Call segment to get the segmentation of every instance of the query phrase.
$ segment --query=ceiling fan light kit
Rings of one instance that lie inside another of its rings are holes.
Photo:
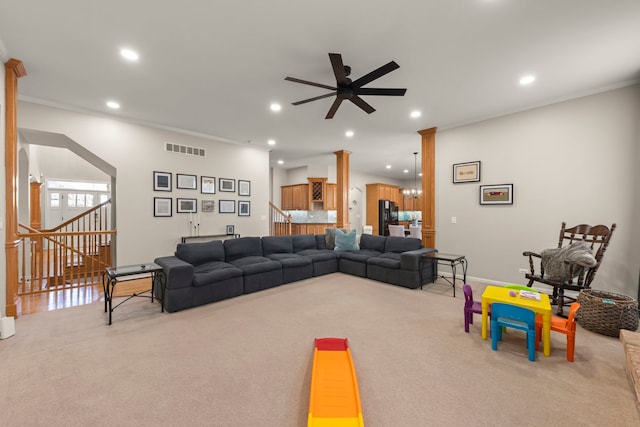
[[[348,77],[351,72],[351,67],[343,64],[341,54],[333,53],[329,53],[329,57],[332,65],[333,71],[336,81],[335,87],[323,84],[308,81],[292,77],[285,77],[285,80],[317,87],[334,91],[330,93],[299,101],[291,103],[294,105],[299,105],[333,96],[336,97],[327,114],[325,119],[332,119],[344,100],[348,100],[369,114],[375,111],[373,107],[361,98],[360,95],[369,96],[404,96],[406,89],[372,88],[364,88],[363,86],[399,68],[399,66],[394,60],[353,81]]]

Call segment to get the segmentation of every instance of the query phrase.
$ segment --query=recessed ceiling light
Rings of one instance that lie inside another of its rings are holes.
[[[268,145],[272,146],[276,144],[276,141],[273,139],[269,139],[268,141]]]
[[[404,173],[406,174],[410,171],[408,169],[404,169],[403,172]]]
[[[422,177],[422,173],[421,171],[418,175],[421,177]]]
[[[277,163],[281,165],[285,163],[284,162],[283,160],[278,160]]]
[[[537,78],[533,75],[527,75],[520,78],[519,83],[522,85],[527,85],[533,83],[536,79]]]
[[[127,48],[124,48],[120,50],[120,52],[121,56],[128,60],[132,61],[136,61],[140,58],[139,57],[138,53],[132,50]]]
[[[386,165],[386,169],[391,169],[391,165]]]
[[[345,132],[346,137],[350,137],[349,138],[354,136],[354,132],[350,130],[349,130]]]
[[[273,103],[270,105],[270,109],[275,112],[280,111],[282,107],[281,106],[281,105],[277,103]]]
[[[109,108],[114,109],[118,109],[120,108],[120,104],[118,102],[114,101],[107,101],[106,104]]]
[[[417,118],[421,116],[421,112],[417,110],[415,110],[411,112],[410,115],[411,118]]]

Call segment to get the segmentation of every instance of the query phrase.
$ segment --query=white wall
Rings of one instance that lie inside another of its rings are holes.
[[[244,235],[268,235],[269,167],[268,151],[240,145],[235,145],[170,131],[147,127],[116,120],[112,118],[77,113],[26,102],[19,102],[19,127],[64,134],[117,169],[117,195],[118,265],[133,264],[150,261],[159,256],[172,255],[181,236],[189,234],[188,214],[176,214],[176,198],[197,198],[200,215],[200,234],[224,234],[226,224],[233,224],[237,233]],[[199,179],[201,175],[246,180],[251,181],[251,197],[241,197],[234,193],[201,194]],[[236,200],[249,200],[251,204],[251,217],[240,217],[235,214],[221,214],[217,212],[219,199]],[[207,149],[207,157],[188,156],[164,151],[164,141]],[[152,184],[153,170],[173,173],[173,192],[154,192]],[[171,197],[173,201],[173,213],[171,218],[158,218],[153,216],[153,197]],[[176,189],[176,173],[198,175],[198,190]],[[201,213],[201,199],[216,200],[216,213]],[[44,159],[39,158],[40,167],[45,170]]]
[[[436,247],[443,252],[465,254],[469,262],[468,276],[498,281],[523,283],[525,277],[517,271],[529,265],[522,252],[527,250],[538,251],[556,246],[561,222],[566,221],[569,226],[580,224],[618,224],[612,240],[592,287],[636,296],[640,263],[640,221],[637,165],[640,161],[639,150],[640,86],[636,85],[439,132],[436,137]],[[479,185],[514,183],[514,203],[510,206],[479,206]],[[452,184],[452,164],[477,160],[481,161],[481,183]],[[457,217],[457,224],[451,224],[451,216]]]

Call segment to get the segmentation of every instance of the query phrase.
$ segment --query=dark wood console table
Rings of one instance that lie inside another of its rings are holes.
[[[202,241],[219,240],[235,239],[240,238],[240,234],[221,234],[217,235],[210,235],[188,236],[181,236],[181,243],[185,243],[189,240],[198,240]]]

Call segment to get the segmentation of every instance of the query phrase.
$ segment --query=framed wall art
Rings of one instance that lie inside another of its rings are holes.
[[[201,176],[201,193],[206,194],[214,194],[217,192],[215,191],[216,185],[216,177]]]
[[[219,213],[235,213],[235,201],[231,200],[219,200],[218,204],[219,208]]]
[[[250,196],[251,194],[251,182],[247,180],[238,180],[238,195],[241,196]]]
[[[226,228],[226,233],[227,235],[231,235],[235,234],[235,230],[234,225],[227,225]]]
[[[235,179],[219,178],[219,190],[222,192],[235,192]]]
[[[202,200],[202,212],[215,212],[215,201],[213,200]]]
[[[250,216],[250,202],[248,201],[238,201],[238,216]]]
[[[473,161],[475,162],[470,162],[455,164],[453,166],[453,183],[478,182],[480,181],[481,161]]]
[[[193,213],[197,212],[197,200],[190,198],[177,198],[177,213]]]
[[[154,217],[172,217],[172,198],[154,197]]]
[[[180,174],[176,174],[177,184],[177,189],[193,189],[193,190],[197,189],[197,179],[196,175]]]
[[[171,184],[172,177],[171,173],[155,171],[153,173],[153,187],[154,191],[163,191],[172,192],[172,182]]]
[[[513,184],[502,184],[498,185],[480,185],[480,205],[508,205],[513,204]]]

